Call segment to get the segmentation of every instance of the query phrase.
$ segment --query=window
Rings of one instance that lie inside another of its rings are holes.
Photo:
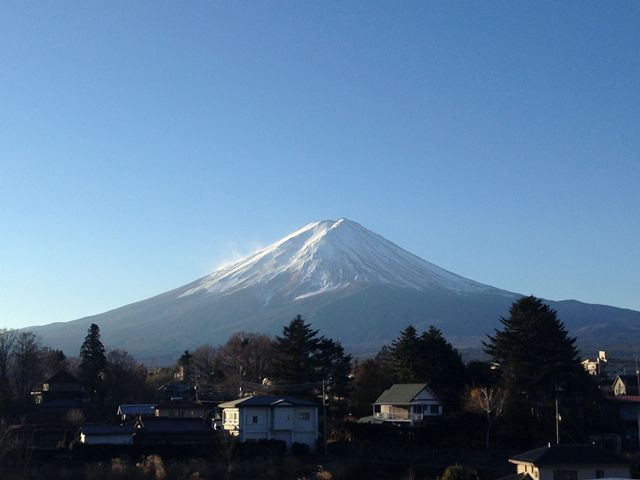
[[[605,478],[605,474],[604,470],[596,470],[595,474],[595,478],[598,479]]]
[[[250,423],[257,424],[258,424],[258,417],[259,416],[256,415],[252,416],[252,422]]]
[[[381,409],[380,405],[374,405],[374,412],[376,413],[380,413]]]
[[[310,420],[310,413],[308,412],[300,412],[298,415],[298,419],[301,420],[306,420],[304,421]]]
[[[414,413],[420,414],[423,413],[423,406],[421,405],[416,405],[412,408],[414,408]]]
[[[430,408],[430,413],[433,415],[438,415],[439,413],[439,405],[431,405]]]
[[[577,471],[575,470],[554,470],[553,473],[553,480],[577,480]]]

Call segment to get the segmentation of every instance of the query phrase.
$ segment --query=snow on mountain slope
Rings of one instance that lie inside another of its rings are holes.
[[[204,292],[211,294],[229,293],[258,286],[266,304],[276,294],[293,300],[297,300],[363,283],[386,285],[420,290],[435,286],[461,293],[477,293],[493,288],[456,275],[413,255],[355,222],[345,219],[313,222],[269,246],[246,258],[219,270],[199,280],[180,296],[183,297]]]
[[[509,305],[521,295],[478,283],[456,275],[411,254],[355,222],[342,219],[315,222],[248,257],[189,284],[110,311],[68,322],[28,328],[41,337],[44,344],[71,354],[78,351],[90,323],[100,325],[103,343],[111,349],[123,348],[142,360],[172,362],[185,350],[207,343],[218,345],[225,342],[234,332],[246,331],[277,335],[294,316],[300,314],[324,335],[340,341],[348,351],[358,354],[374,354],[381,345],[387,344],[410,323],[420,330],[434,324],[456,345],[477,347],[485,336],[499,326],[499,317],[508,315]],[[577,335],[581,345],[601,349],[613,346],[635,349],[640,337],[640,312],[570,301],[550,302],[571,333]]]

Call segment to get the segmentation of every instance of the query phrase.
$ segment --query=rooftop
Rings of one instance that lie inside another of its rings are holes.
[[[512,463],[530,463],[537,466],[560,465],[618,465],[630,464],[627,460],[614,454],[598,448],[592,445],[568,445],[556,445],[543,447],[532,450],[516,455],[508,460]]]
[[[423,390],[426,389],[435,397],[435,396],[426,383],[413,383],[409,384],[395,384],[383,392],[374,403],[377,404],[408,403],[412,402],[415,397]]]
[[[255,407],[253,406],[269,406],[273,407],[294,405],[292,406],[318,406],[315,402],[305,399],[295,397],[283,396],[252,396],[231,401],[220,404],[219,407],[224,408]]]

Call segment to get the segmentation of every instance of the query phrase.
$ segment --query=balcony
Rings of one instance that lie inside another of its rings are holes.
[[[405,411],[397,411],[395,412],[378,412],[374,413],[374,418],[378,420],[387,421],[410,422],[423,421],[423,413],[412,413]]]

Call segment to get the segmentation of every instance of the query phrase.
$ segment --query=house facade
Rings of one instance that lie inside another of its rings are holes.
[[[427,384],[395,384],[381,394],[373,405],[373,420],[377,421],[399,423],[405,423],[413,425],[430,417],[434,417],[441,416],[443,412],[442,404],[433,391],[429,388]]]
[[[294,443],[304,443],[314,450],[318,436],[318,408],[315,403],[307,400],[291,397],[267,396],[253,396],[220,404],[219,407],[223,409],[222,416],[223,428],[231,434],[239,437],[239,441],[243,442],[253,440],[283,440],[289,449]]]
[[[627,395],[636,396],[640,394],[640,391],[638,386],[640,382],[638,375],[618,375],[615,379],[612,386],[613,395],[618,396]]]
[[[503,479],[538,480],[584,480],[604,478],[630,478],[630,464],[625,459],[606,451],[597,448],[591,445],[551,445],[523,453],[510,458],[509,462],[516,465],[517,473]]]
[[[79,404],[88,404],[90,399],[89,390],[82,382],[72,375],[64,370],[61,370],[53,376],[43,382],[42,387],[31,392],[34,402],[38,405],[44,405],[58,401],[76,402]]]

